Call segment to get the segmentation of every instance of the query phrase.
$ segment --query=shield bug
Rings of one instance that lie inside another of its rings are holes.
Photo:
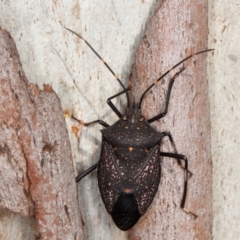
[[[141,216],[145,213],[152,202],[159,185],[161,174],[161,170],[160,161],[161,157],[168,157],[176,159],[179,166],[184,169],[184,188],[183,195],[180,207],[186,212],[196,216],[196,215],[185,208],[188,180],[188,175],[191,174],[188,169],[188,160],[186,156],[178,153],[176,149],[174,141],[170,132],[158,132],[149,124],[164,117],[167,113],[172,87],[175,80],[186,68],[183,67],[170,79],[166,97],[165,109],[156,116],[146,120],[141,113],[141,106],[144,98],[151,88],[155,85],[174,69],[190,58],[194,56],[208,51],[212,51],[213,49],[204,50],[191,55],[182,60],[167,71],[161,76],[143,92],[138,103],[130,103],[130,99],[129,95],[130,87],[126,88],[110,67],[100,56],[95,50],[82,36],[67,28],[68,30],[82,39],[105,65],[117,80],[124,90],[107,99],[107,103],[120,119],[111,126],[105,122],[99,119],[86,123],[72,116],[72,118],[81,124],[87,126],[98,123],[103,126],[102,135],[102,143],[100,161],[76,177],[77,182],[97,168],[98,183],[101,196],[107,210],[117,227],[124,231],[129,229],[134,226]],[[111,100],[123,94],[126,94],[127,100],[127,107],[124,115],[118,110]],[[173,148],[173,152],[164,152],[160,151],[160,146],[164,137],[169,139]]]

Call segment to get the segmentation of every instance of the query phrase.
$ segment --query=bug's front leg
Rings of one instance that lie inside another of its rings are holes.
[[[107,101],[108,104],[111,108],[119,117],[120,118],[122,118],[123,115],[122,115],[112,102],[111,100],[121,95],[122,94],[127,92],[130,91],[130,87],[128,87],[128,88],[108,98]],[[77,121],[82,125],[87,126],[89,126],[93,124],[98,123],[103,126],[105,127],[109,127],[109,124],[108,124],[102,120],[96,120],[86,123],[84,121],[80,120],[73,116],[71,118]]]
[[[98,123],[103,126],[105,127],[109,127],[109,124],[108,124],[102,120],[96,120],[86,123],[84,121],[80,120],[73,116],[71,116],[71,118],[79,122],[81,125],[86,126],[86,127],[96,123]]]
[[[121,119],[123,116],[115,106],[112,102],[111,100],[121,95],[122,94],[127,92],[130,91],[130,87],[126,88],[128,89],[125,89],[122,91],[118,93],[107,99],[107,102],[108,104],[111,108],[116,114]]]

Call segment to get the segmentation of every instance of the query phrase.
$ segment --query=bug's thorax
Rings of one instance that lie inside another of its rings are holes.
[[[133,103],[128,107],[130,108],[127,108],[124,117],[123,115],[123,120],[126,121],[133,123],[141,122],[144,121],[144,117],[141,114],[141,108],[139,108],[139,105],[135,103]]]
[[[112,125],[106,128],[101,130],[104,141],[108,142],[111,146],[119,148],[134,149],[149,149],[155,146],[161,141],[162,136],[161,132],[157,132],[146,120],[141,114],[141,110],[138,105],[135,103],[130,105],[130,107],[126,109],[126,111],[122,118],[121,118],[116,122]]]

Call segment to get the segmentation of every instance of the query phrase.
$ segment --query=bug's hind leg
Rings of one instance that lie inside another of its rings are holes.
[[[71,118],[77,121],[82,125],[87,126],[97,123],[98,123],[103,126],[106,127],[110,127],[108,126],[110,125],[105,122],[101,120],[97,120],[86,123],[81,120],[78,119],[73,116]],[[78,182],[83,178],[93,171],[97,168],[97,164],[95,164],[80,174],[76,177],[76,182]]]
[[[194,215],[192,216],[197,217],[197,215],[187,209],[185,206],[187,194],[188,180],[188,160],[186,156],[181,154],[175,153],[164,152],[160,152],[160,155],[166,157],[170,157],[176,159],[178,162],[180,158],[182,160],[185,162],[184,168],[185,170],[184,184],[184,188],[182,201],[180,206],[183,210],[184,211],[189,214]]]
[[[80,174],[76,177],[76,182],[78,182],[83,178],[93,171],[97,168],[98,163],[96,164],[95,164]]]
[[[114,112],[121,118],[124,115],[122,115],[111,101],[111,99],[112,99],[130,90],[130,88],[126,88],[128,89],[124,90],[117,94],[107,99],[107,102]],[[76,117],[72,116],[71,118],[77,121],[82,125],[87,126],[89,126],[93,124],[97,123],[105,127],[109,127],[109,124],[108,124],[102,120],[96,120],[86,123],[81,120],[77,119]],[[98,164],[94,164],[93,166],[86,170],[82,173],[77,176],[76,178],[76,182],[78,182],[83,178],[96,169]]]
[[[126,88],[128,89],[124,90],[117,94],[109,98],[108,98],[107,102],[114,112],[120,117],[122,117],[122,115],[111,101],[111,99],[112,99],[130,90],[130,88]],[[72,116],[71,118],[77,121],[82,125],[87,126],[89,126],[93,124],[97,123],[105,127],[109,127],[109,124],[108,124],[102,120],[96,120],[86,123],[81,120],[77,119],[76,117]],[[94,165],[80,174],[76,177],[76,182],[78,182],[83,178],[96,169],[98,164],[94,164]]]
[[[162,118],[167,114],[168,110],[169,103],[172,87],[175,80],[180,74],[182,72],[186,69],[184,67],[182,68],[171,78],[169,83],[168,88],[166,99],[166,102],[164,111],[156,116],[151,118],[146,121],[149,123],[150,123]]]

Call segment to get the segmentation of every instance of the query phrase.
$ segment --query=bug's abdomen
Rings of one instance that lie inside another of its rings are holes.
[[[105,141],[103,141],[101,156],[98,166],[98,183],[101,195],[106,208],[112,217],[115,223],[120,229],[125,230],[131,228],[146,211],[151,203],[157,191],[160,180],[160,151],[158,145],[150,149],[147,154],[145,151],[143,158],[139,158],[138,165],[136,158],[133,163],[128,152],[128,156],[127,160],[119,156],[122,154],[116,154],[113,147]],[[140,148],[136,155],[133,155],[134,159],[139,154],[144,153]],[[124,149],[122,149],[120,153],[124,154]]]
[[[111,214],[112,218],[115,223],[120,229],[125,231],[129,229],[134,226],[141,216],[141,215],[138,209],[138,205],[134,193],[126,193],[122,192],[114,205]]]

